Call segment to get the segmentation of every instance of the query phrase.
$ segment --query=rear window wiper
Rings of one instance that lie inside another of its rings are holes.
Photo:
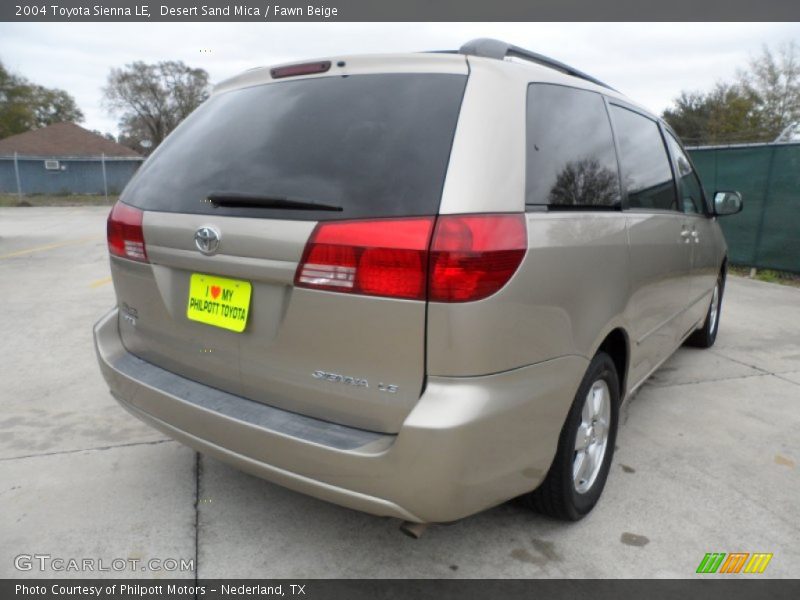
[[[296,210],[342,211],[343,207],[337,205],[294,199],[286,197],[234,192],[212,192],[206,198],[216,207],[253,208],[268,208]]]

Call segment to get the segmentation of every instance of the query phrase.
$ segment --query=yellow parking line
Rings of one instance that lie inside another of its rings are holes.
[[[99,287],[108,283],[111,283],[111,277],[103,277],[103,278],[93,282],[89,284],[89,287],[94,288]]]
[[[95,281],[90,284],[91,289],[92,288],[96,288],[102,286],[111,282],[113,278],[109,277],[107,277]]]
[[[0,255],[0,259],[10,258],[47,250],[58,248],[71,245],[79,244],[94,240],[100,239],[103,237],[95,235],[62,242],[54,243],[22,250]]]

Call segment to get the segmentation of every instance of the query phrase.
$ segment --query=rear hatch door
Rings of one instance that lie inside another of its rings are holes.
[[[437,214],[466,80],[463,57],[439,59],[447,72],[360,72],[353,68],[342,76],[297,77],[219,92],[190,116],[151,156],[123,194],[121,201],[144,210],[143,228],[150,266],[115,258],[114,276],[120,304],[138,312],[135,326],[121,319],[123,341],[131,352],[181,375],[278,407],[343,424],[383,432],[396,432],[420,396],[425,376],[426,302],[298,288],[292,284],[305,247],[318,222],[383,219]],[[201,294],[211,300],[250,291],[246,320],[242,332],[191,319],[189,301],[193,275]],[[197,236],[219,238],[215,250],[205,255],[198,246]]]

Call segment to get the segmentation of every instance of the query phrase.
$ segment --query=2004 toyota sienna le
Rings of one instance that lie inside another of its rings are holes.
[[[453,521],[518,496],[543,513],[574,521],[591,511],[603,490],[613,455],[621,402],[683,343],[711,347],[717,334],[726,273],[726,245],[715,216],[741,210],[740,194],[722,191],[707,199],[686,153],[670,127],[603,83],[562,63],[499,41],[482,39],[468,43],[458,52],[343,57],[250,71],[226,81],[162,143],[131,181],[108,218],[108,245],[117,306],[95,325],[94,336],[101,369],[114,397],[135,416],[189,446],[286,487],[355,509],[421,523]]]

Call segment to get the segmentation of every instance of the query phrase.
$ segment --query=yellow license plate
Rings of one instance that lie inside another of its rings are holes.
[[[251,286],[250,282],[200,274],[191,274],[187,315],[188,319],[237,332],[242,332],[245,328],[248,317],[251,293]]]

